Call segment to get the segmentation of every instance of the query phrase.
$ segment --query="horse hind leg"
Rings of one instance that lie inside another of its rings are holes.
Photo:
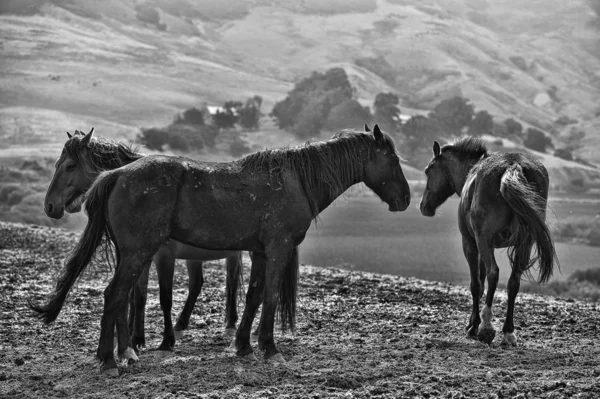
[[[513,320],[515,300],[520,288],[520,281],[523,267],[527,265],[518,264],[516,265],[512,265],[512,271],[508,281],[507,290],[508,297],[506,319],[503,328],[503,337],[500,345],[504,348],[517,347],[517,340],[514,331],[514,324]],[[524,251],[524,256],[519,260],[522,262],[528,262],[530,257],[531,250]]]
[[[132,334],[131,338],[134,350],[139,353],[140,350],[146,346],[145,335],[145,310],[147,299],[147,290],[149,275],[150,263],[148,263],[141,274],[131,292],[130,310],[129,317],[129,327]]]
[[[203,265],[202,261],[186,260],[186,269],[187,267],[189,281],[188,282],[188,295],[184,306],[178,318],[174,328],[175,339],[178,340],[182,339],[184,330],[188,329],[191,316],[196,302],[201,292],[204,283],[203,270]]]
[[[171,254],[158,251],[153,258],[155,263],[159,282],[160,302],[161,308],[163,312],[164,324],[163,340],[158,348],[159,354],[166,355],[173,353],[176,340],[172,322],[171,312],[172,308],[172,293],[175,259]]]
[[[479,340],[490,345],[494,338],[496,333],[492,324],[493,314],[492,309],[493,301],[499,277],[499,269],[494,256],[493,240],[485,240],[479,239],[477,241],[481,259],[486,266],[487,272],[488,291],[485,299],[485,303],[480,316],[482,321],[477,334]]]
[[[463,250],[465,257],[467,260],[470,272],[470,287],[472,298],[472,310],[469,322],[466,328],[467,338],[476,340],[478,328],[481,321],[479,313],[480,298],[481,296],[480,292],[479,263],[479,255],[476,243],[472,238],[463,236],[462,241]]]

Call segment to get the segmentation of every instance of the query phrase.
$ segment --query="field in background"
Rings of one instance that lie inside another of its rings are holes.
[[[401,213],[390,213],[380,199],[370,196],[341,199],[323,212],[317,224],[311,227],[300,250],[300,259],[302,263],[320,266],[331,266],[434,280],[465,284],[469,283],[469,270],[462,252],[461,239],[456,220],[457,199],[453,198],[443,205],[434,218],[423,217],[417,209],[419,198],[414,198],[410,208]],[[574,271],[595,267],[600,257],[600,248],[578,244],[556,243],[557,250],[562,269],[562,274],[557,270],[553,279],[567,279]],[[561,200],[550,200],[551,211],[547,215],[551,224],[563,218],[575,215],[594,217],[600,212],[599,202],[569,201]],[[495,254],[500,267],[500,282],[506,283],[510,273],[505,250],[498,250]]]

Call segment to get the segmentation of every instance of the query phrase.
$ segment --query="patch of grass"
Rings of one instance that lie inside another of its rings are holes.
[[[583,243],[594,246],[600,246],[600,215],[595,215],[593,216],[571,216],[560,219],[552,227],[552,233],[555,240],[561,242],[576,242]]]

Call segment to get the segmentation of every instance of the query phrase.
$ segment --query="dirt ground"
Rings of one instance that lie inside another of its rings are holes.
[[[129,367],[119,367],[119,378],[108,378],[101,375],[94,357],[98,340],[103,291],[112,273],[101,266],[87,272],[73,290],[60,316],[54,324],[46,326],[31,316],[26,300],[31,297],[39,298],[53,289],[56,274],[79,235],[68,231],[0,222],[0,398],[7,398],[249,398],[402,397],[487,398],[518,397],[525,398],[600,397],[600,305],[526,294],[518,296],[515,321],[519,348],[508,350],[499,348],[506,297],[504,290],[497,293],[494,324],[498,333],[492,346],[465,339],[463,330],[470,312],[470,295],[465,288],[450,284],[302,265],[296,335],[276,333],[276,343],[287,361],[286,366],[276,366],[260,361],[253,364],[236,358],[223,334],[225,269],[224,262],[210,262],[205,267],[205,287],[196,306],[189,330],[177,344],[174,356],[160,357],[155,349],[161,341],[162,322],[155,271],[151,272],[146,321],[147,349],[140,354],[140,363]],[[181,310],[187,291],[186,267],[176,267],[173,317]],[[244,276],[250,275],[247,262]]]

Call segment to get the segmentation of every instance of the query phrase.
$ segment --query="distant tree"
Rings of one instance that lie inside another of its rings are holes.
[[[166,132],[159,128],[141,128],[139,133],[137,137],[137,141],[148,148],[154,150],[163,151],[163,146],[167,144],[168,140],[168,136]]]
[[[417,115],[410,118],[401,128],[403,134],[405,138],[405,145],[409,153],[413,153],[421,149],[428,148],[438,136],[440,134],[439,127],[436,122],[426,116],[421,115]]]
[[[573,156],[571,151],[565,148],[559,148],[555,150],[554,155],[554,156],[567,160],[573,160]]]
[[[400,110],[398,106],[399,102],[399,98],[396,94],[380,92],[376,95],[373,106],[374,108],[374,120],[385,130],[389,132],[396,132],[399,128],[400,125],[399,120]]]
[[[186,109],[183,113],[176,115],[173,122],[175,124],[185,124],[203,126],[205,122],[204,119],[204,115],[202,111],[198,109],[193,107],[193,108]]]
[[[352,99],[348,99],[331,108],[328,114],[324,127],[329,130],[333,131],[348,128],[361,129],[363,125],[371,120],[371,114],[368,107],[364,107],[356,100]]]
[[[220,128],[225,129],[233,128],[238,121],[240,115],[240,111],[242,107],[242,103],[238,101],[230,101],[232,100],[226,102],[222,107],[224,111],[217,111],[213,117],[213,123],[216,127]]]
[[[524,145],[529,148],[541,152],[545,152],[547,147],[553,147],[552,140],[541,131],[537,129],[529,127],[525,132],[526,136],[525,135]]]
[[[491,134],[493,130],[494,126],[493,118],[491,114],[484,110],[481,110],[476,113],[471,121],[468,126],[467,134],[477,136],[484,134]]]
[[[512,118],[507,118],[509,119],[505,119],[504,124],[506,128],[506,130],[509,136],[520,136],[522,133],[522,125],[518,122]]]
[[[332,68],[324,73],[314,72],[308,77],[303,79],[294,86],[285,99],[275,104],[271,114],[277,121],[279,127],[293,132],[303,138],[318,135],[326,122],[330,111],[343,102],[352,98],[354,91],[343,68]]]
[[[244,106],[240,108],[239,123],[242,127],[252,130],[257,130],[260,126],[260,119],[261,113],[260,109],[262,102],[262,98],[259,96],[254,96],[253,98],[249,98]]]
[[[445,131],[454,135],[460,135],[463,128],[468,126],[473,118],[474,112],[474,107],[463,97],[456,96],[454,97],[440,102],[428,116],[434,121]]]

